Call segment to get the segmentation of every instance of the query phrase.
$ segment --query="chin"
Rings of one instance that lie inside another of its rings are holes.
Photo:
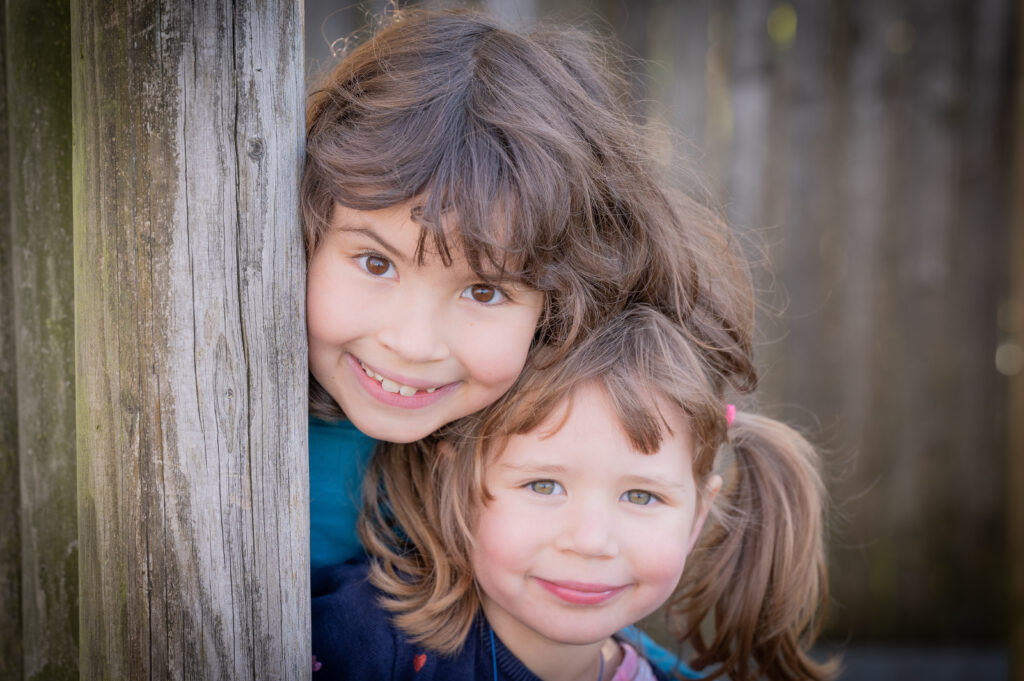
[[[424,437],[434,431],[429,431],[422,433],[419,431],[411,431],[404,428],[398,428],[384,424],[365,424],[356,419],[350,419],[357,429],[365,435],[377,440],[399,444],[405,444],[413,442]]]
[[[578,645],[589,645],[603,641],[630,624],[628,623],[595,623],[589,626],[581,624],[576,627],[567,622],[566,626],[540,627],[541,633],[550,640],[561,644]]]

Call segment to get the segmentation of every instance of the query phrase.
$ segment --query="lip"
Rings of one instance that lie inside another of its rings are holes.
[[[595,583],[587,583],[571,581],[552,581],[539,578],[535,578],[538,583],[549,592],[565,602],[575,605],[599,605],[611,600],[626,589],[626,585],[617,586]]]
[[[412,381],[399,376],[385,375],[396,382],[416,388],[419,392],[414,395],[406,397],[396,393],[391,393],[384,390],[380,383],[366,374],[358,358],[351,354],[347,354],[346,358],[351,369],[355,375],[357,381],[371,397],[384,404],[390,406],[408,409],[418,409],[430,406],[446,396],[458,386],[459,382],[453,382],[437,387],[433,393],[422,392],[424,389],[435,386],[419,381]],[[367,365],[376,372],[383,374],[374,367]]]

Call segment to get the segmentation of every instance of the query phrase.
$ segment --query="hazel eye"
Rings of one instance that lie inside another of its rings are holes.
[[[374,276],[392,278],[395,276],[393,272],[393,265],[388,259],[378,255],[373,254],[361,255],[357,259],[365,271]]]
[[[551,496],[562,492],[562,486],[557,482],[550,480],[542,480],[529,483],[527,486],[530,490],[538,494],[547,496]]]
[[[475,284],[466,288],[461,295],[464,298],[468,298],[485,305],[494,305],[505,301],[508,297],[497,287],[485,284]]]
[[[622,498],[632,504],[639,505],[649,505],[655,501],[655,497],[649,492],[641,490],[629,490],[623,494]]]

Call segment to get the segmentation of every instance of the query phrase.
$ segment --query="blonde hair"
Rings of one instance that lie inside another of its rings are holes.
[[[728,427],[716,367],[679,327],[650,306],[639,305],[626,310],[543,369],[528,366],[508,394],[478,414],[455,422],[435,437],[407,445],[383,444],[375,455],[364,483],[364,506],[359,528],[363,545],[371,556],[371,580],[385,595],[381,602],[411,640],[442,653],[457,652],[480,609],[471,564],[475,514],[489,500],[483,474],[509,437],[534,430],[584,382],[602,385],[628,437],[639,452],[650,453],[659,448],[666,426],[658,404],[675,405],[687,415],[694,440],[693,474],[700,490],[714,471],[720,450],[731,449],[733,457],[725,473],[728,483],[716,499],[708,524],[686,568],[671,606],[672,620],[680,638],[691,642],[698,656],[692,663],[698,668],[718,665],[707,678],[727,674],[735,681],[764,677],[775,679],[829,679],[834,667],[815,663],[807,653],[823,611],[827,592],[823,545],[823,491],[814,450],[798,433],[770,419],[743,413]],[[711,615],[714,634],[708,641],[699,627]]]

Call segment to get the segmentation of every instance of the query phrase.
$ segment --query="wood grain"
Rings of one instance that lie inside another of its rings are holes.
[[[23,678],[29,679],[77,679],[78,654],[78,552],[75,492],[76,487],[74,357],[74,296],[71,188],[70,14],[67,3],[48,0],[36,3],[7,3],[7,110],[10,164],[11,274],[13,278],[14,326],[17,385],[18,458],[20,534],[20,611]]]
[[[308,518],[303,251],[299,232],[297,192],[302,140],[302,19],[300,2],[121,2],[75,4],[73,15],[75,130],[75,202],[79,455],[79,523],[82,563],[82,679],[241,679],[300,678],[309,673]]]
[[[22,679],[20,508],[17,420],[17,388],[14,299],[13,293],[14,281],[12,269],[12,235],[10,215],[10,174],[6,74],[6,3],[0,3],[0,679]]]

